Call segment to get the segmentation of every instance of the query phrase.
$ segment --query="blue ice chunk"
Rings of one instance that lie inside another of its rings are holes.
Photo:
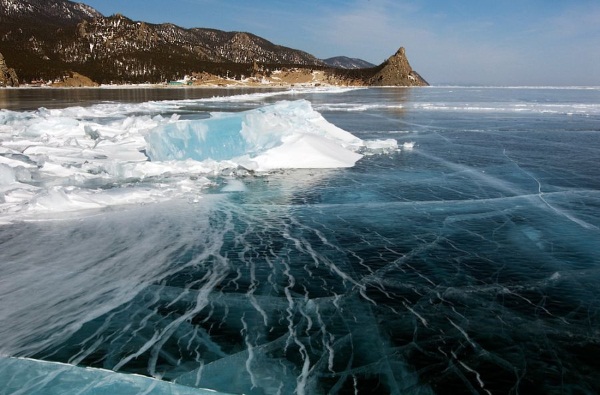
[[[160,395],[217,395],[226,393],[206,389],[194,388],[176,384],[138,375],[124,374],[102,369],[86,368],[60,363],[30,359],[3,357],[0,360],[0,382],[2,386],[0,393],[4,394],[53,395],[73,394],[88,395],[132,395],[137,394]]]
[[[245,154],[249,148],[241,133],[241,128],[243,115],[237,114],[231,114],[203,120],[181,121],[160,126],[154,129],[145,137],[148,144],[147,152],[151,160],[177,160],[190,159],[201,161],[208,159],[221,160],[231,159]]]
[[[340,162],[348,161],[343,152],[352,152],[351,161],[352,165],[361,156],[353,153],[365,144],[362,140],[328,122],[305,100],[285,101],[256,109],[237,113],[218,113],[207,119],[171,122],[159,126],[149,131],[145,138],[147,144],[146,152],[152,161],[162,161],[192,159],[198,161],[211,159],[217,161],[255,158],[288,143],[285,153],[279,153],[276,160],[286,162],[284,167],[295,167],[287,162],[296,161],[305,156],[316,157],[310,165],[317,167],[331,167],[330,158],[341,158]],[[327,153],[319,152],[319,147]],[[307,167],[305,163],[299,167]],[[327,166],[320,165],[323,161]]]

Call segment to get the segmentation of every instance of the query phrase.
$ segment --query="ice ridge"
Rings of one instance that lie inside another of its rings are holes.
[[[8,223],[14,220],[88,210],[103,209],[110,206],[144,204],[191,196],[195,201],[206,187],[213,184],[210,178],[232,169],[244,168],[255,171],[309,168],[341,168],[353,166],[363,155],[398,150],[397,140],[365,141],[330,123],[305,100],[290,100],[242,112],[212,113],[209,118],[182,121],[177,113],[162,117],[178,109],[199,102],[150,102],[134,104],[105,103],[87,107],[75,107],[19,112],[4,110],[0,112],[0,223]],[[238,184],[235,190],[244,190],[243,185]]]
[[[290,168],[328,168],[351,167],[363,156],[356,151],[366,146],[362,140],[328,122],[305,99],[295,101],[283,101],[261,108],[238,113],[215,113],[210,119],[180,121],[159,125],[146,135],[147,153],[152,161],[163,161],[193,159],[197,161],[214,160],[230,160],[248,169],[260,171]]]

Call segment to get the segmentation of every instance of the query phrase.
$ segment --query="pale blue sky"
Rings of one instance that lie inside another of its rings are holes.
[[[132,19],[156,23],[169,22],[185,27],[205,27],[231,31],[244,31],[256,34],[274,43],[306,51],[320,58],[342,55],[360,58],[379,64],[404,45],[412,67],[432,84],[522,85],[600,85],[600,0],[594,0],[418,0],[414,1],[392,0],[299,0],[295,1],[273,0],[82,0],[107,16],[119,12]]]

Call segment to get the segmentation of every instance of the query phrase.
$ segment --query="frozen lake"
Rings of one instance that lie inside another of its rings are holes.
[[[0,287],[0,393],[59,393],[76,388],[83,393],[205,394],[204,388],[232,394],[497,394],[600,393],[600,169],[600,88],[489,88],[431,87],[333,90],[253,91],[182,89],[0,90]]]

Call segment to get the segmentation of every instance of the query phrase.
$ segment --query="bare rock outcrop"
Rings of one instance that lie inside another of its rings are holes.
[[[13,68],[8,68],[8,67],[2,54],[0,52],[0,87],[11,86],[15,87],[19,85],[19,80],[15,71]]]
[[[379,66],[379,71],[368,80],[368,85],[375,86],[428,86],[429,84],[416,72],[412,69],[407,59],[404,47],[401,47],[396,53]]]
[[[51,86],[58,87],[96,87],[100,85],[95,82],[88,77],[83,75],[76,72],[72,72],[65,76],[64,76],[60,82],[56,82]]]

